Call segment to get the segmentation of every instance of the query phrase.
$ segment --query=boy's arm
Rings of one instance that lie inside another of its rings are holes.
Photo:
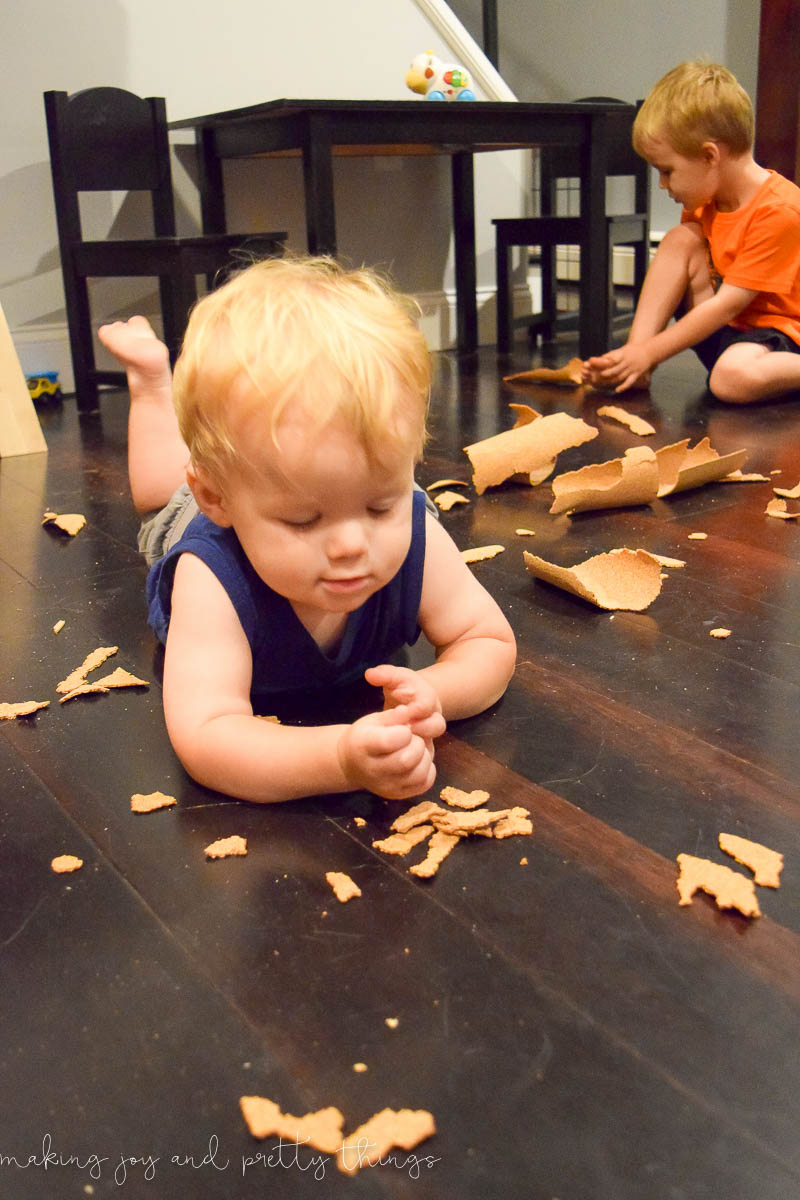
[[[695,345],[733,320],[758,295],[757,291],[742,288],[723,282],[714,295],[698,304],[674,323],[658,333],[640,342],[630,342],[597,358],[589,359],[587,366],[597,381],[609,385],[614,385],[617,392],[624,391],[655,366],[683,350]]]
[[[250,701],[252,661],[249,645],[227,594],[209,568],[193,555],[183,554],[177,564],[172,596],[172,613],[166,648],[163,691],[166,724],[174,749],[191,776],[204,785],[242,799],[267,802],[363,788],[388,798],[406,798],[427,791],[435,778],[430,744],[411,731],[405,707],[369,714],[350,725],[297,728],[263,721],[253,716]]]
[[[516,656],[516,643],[511,627],[494,600],[474,576],[450,537],[435,518],[427,515],[426,552],[419,620],[423,632],[436,649],[436,663],[414,673],[434,689],[445,719],[459,719],[483,711],[503,694],[513,673]]]

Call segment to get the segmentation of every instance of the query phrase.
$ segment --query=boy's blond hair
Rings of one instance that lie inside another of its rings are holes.
[[[654,140],[666,140],[674,150],[687,157],[699,157],[704,141],[722,142],[734,156],[751,152],[754,136],[754,121],[752,104],[749,96],[728,69],[707,59],[683,62],[662,78],[649,93],[636,116],[633,129],[633,144],[637,153],[646,158],[649,147]]]
[[[261,412],[274,440],[282,416],[299,408],[321,426],[334,419],[343,420],[375,460],[408,448],[418,457],[422,451],[431,378],[431,356],[414,320],[415,306],[370,269],[346,270],[329,257],[293,258],[258,261],[200,300],[192,312],[174,374],[174,397],[180,428],[195,465],[220,483],[231,469],[247,458],[247,447],[233,445],[232,423],[243,412]]]

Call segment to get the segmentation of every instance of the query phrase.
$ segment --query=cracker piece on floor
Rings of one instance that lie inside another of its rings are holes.
[[[533,834],[533,824],[529,816],[524,809],[512,809],[510,813],[492,827],[491,833],[494,839],[501,840],[511,836],[524,836]]]
[[[614,420],[626,426],[635,434],[639,436],[649,436],[655,434],[655,427],[646,420],[635,414],[630,413],[626,409],[613,405],[604,405],[597,408],[597,415]]]
[[[677,569],[683,568],[686,564],[685,560],[678,559],[656,554],[650,550],[649,552],[661,566]]]
[[[574,594],[604,609],[622,610],[639,612],[647,608],[659,595],[662,585],[660,566],[657,560],[646,551],[621,548],[594,556],[570,568],[564,568],[524,551],[523,556],[526,568],[534,576]]]
[[[510,822],[511,828],[519,821],[528,818],[529,813],[527,809],[519,807],[508,809],[496,810],[480,809],[463,813],[450,811],[441,816],[435,816],[431,819],[438,830],[452,835],[463,836],[478,834],[488,837],[492,837],[497,826]],[[526,829],[525,832],[532,832],[532,825],[530,830]],[[507,833],[503,836],[511,836]]]
[[[719,846],[726,853],[730,855],[738,862],[752,870],[754,874],[754,882],[759,885],[775,888],[779,888],[779,879],[783,864],[783,855],[761,844],[735,835],[720,833],[718,837]]]
[[[519,536],[535,536],[535,531],[524,527],[520,527],[515,529],[515,534]]]
[[[468,498],[453,491],[449,490],[438,492],[434,497],[434,501],[439,508],[443,511],[448,511],[458,504],[465,504],[469,503]]]
[[[43,516],[42,525],[51,525],[70,536],[75,536],[86,525],[86,517],[82,514],[61,514],[51,511],[46,511]]]
[[[709,438],[705,437],[692,448],[688,448],[689,438],[656,450],[659,473],[658,497],[661,497],[716,481],[740,468],[745,461],[749,452],[745,449],[721,456],[710,446]]]
[[[325,878],[333,890],[337,898],[341,903],[345,903],[351,899],[362,895],[361,889],[358,886],[346,873],[330,871],[326,873]]]
[[[131,796],[131,811],[142,814],[177,805],[177,799],[160,791],[147,794],[135,794]]]
[[[704,532],[700,531],[690,532],[687,536],[689,540],[707,540],[708,534]]]
[[[718,482],[727,483],[770,482],[770,477],[757,472],[745,473],[737,469],[722,477]]]
[[[656,456],[650,447],[641,446],[628,449],[623,457],[598,464],[593,464],[557,476],[552,482],[554,501],[549,511],[553,514],[576,511],[648,504],[657,498],[659,477]]]
[[[469,548],[461,551],[461,556],[467,564],[486,560],[496,556],[505,550],[504,546],[495,544],[486,546]]]
[[[427,824],[416,826],[404,833],[395,833],[384,839],[373,841],[371,845],[384,853],[400,856],[404,856],[419,843],[423,841],[434,831],[434,826]]]
[[[252,1137],[260,1139],[276,1135],[290,1142],[308,1145],[327,1154],[335,1154],[342,1144],[344,1118],[342,1112],[333,1106],[297,1117],[282,1113],[277,1104],[268,1099],[257,1096],[242,1096],[238,1104]]]
[[[549,368],[541,367],[503,377],[504,382],[535,383],[556,383],[561,384],[582,385],[582,379],[583,361],[577,357],[573,357],[564,366],[557,368]]]
[[[795,487],[790,489],[774,487],[773,490],[775,495],[789,499],[796,499],[800,498],[800,481]]]
[[[403,1109],[398,1111],[386,1108],[348,1135],[340,1145],[337,1155],[337,1165],[344,1174],[353,1175],[362,1167],[376,1165],[395,1146],[408,1151],[436,1133],[434,1118],[431,1113],[424,1110]]]
[[[779,498],[775,498],[769,501],[765,510],[765,515],[779,519],[788,520],[800,518],[800,510],[796,511],[789,511],[786,500]]]
[[[677,885],[679,896],[679,904],[683,906],[691,904],[694,892],[700,889],[712,895],[720,909],[735,908],[746,917],[757,917],[761,914],[752,880],[732,869],[705,859],[686,854],[678,854],[677,859],[680,869]]]
[[[118,652],[118,646],[111,647],[101,647],[89,653],[84,660],[82,664],[73,671],[62,681],[56,687],[56,692],[60,695],[68,694],[80,686],[84,681],[90,672],[97,668],[111,656]]]
[[[718,627],[711,630],[708,635],[716,639],[726,639],[731,635],[732,631],[729,629],[722,627]]]
[[[440,798],[453,807],[468,810],[477,808],[485,804],[490,797],[490,793],[478,789],[468,792],[453,786],[446,786],[440,790]]]
[[[106,676],[91,682],[85,682],[63,696],[60,701],[62,704],[81,695],[96,693],[105,693],[109,690],[130,687],[149,687],[149,682],[139,678],[122,668],[117,668]]]
[[[64,627],[66,623],[64,619],[59,619],[54,625],[52,630],[55,635],[59,634]]]
[[[11,720],[16,718],[30,715],[39,710],[49,706],[49,701],[38,702],[34,701],[12,703],[4,702],[0,703],[0,720]]]
[[[83,867],[83,860],[73,855],[62,855],[54,858],[51,862],[51,869],[56,873],[70,873]]]
[[[437,830],[431,837],[426,858],[421,862],[410,867],[409,872],[420,878],[430,878],[436,874],[441,864],[461,839],[459,835],[454,835]]]
[[[441,488],[446,488],[456,486],[460,486],[469,487],[469,482],[456,479],[441,479],[431,483],[425,488],[428,493]]]
[[[557,455],[564,450],[580,445],[598,436],[598,431],[579,418],[563,413],[554,413],[531,420],[464,448],[473,468],[473,484],[479,496],[489,487],[501,484],[513,476],[523,474],[531,484],[539,483],[549,476],[554,468]]]
[[[234,856],[244,856],[247,852],[247,846],[246,839],[238,835],[233,835],[226,838],[219,839],[205,847],[204,853],[208,859],[219,859]]]
[[[392,832],[405,833],[415,826],[428,822],[434,814],[443,813],[447,811],[434,802],[425,800],[420,802],[396,818],[391,826]]]

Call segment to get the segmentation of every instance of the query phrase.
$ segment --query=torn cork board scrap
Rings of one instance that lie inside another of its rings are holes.
[[[568,568],[559,566],[524,551],[523,556],[526,569],[537,578],[574,594],[602,609],[640,612],[647,608],[659,595],[662,585],[661,565],[656,557],[641,549],[619,548],[593,556],[583,562]]]
[[[578,446],[598,436],[598,431],[579,418],[563,413],[541,416],[529,410],[530,414],[518,415],[517,423],[510,429],[470,445],[464,448],[473,468],[473,484],[479,496],[489,487],[498,485],[516,476],[524,476],[529,484],[540,483],[552,473],[558,454],[567,449]]]

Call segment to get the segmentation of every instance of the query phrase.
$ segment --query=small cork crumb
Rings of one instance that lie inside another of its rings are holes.
[[[86,524],[86,519],[84,515],[75,513],[67,514],[59,514],[53,511],[48,510],[43,514],[42,525],[52,526],[71,536],[76,536]]]
[[[361,889],[358,886],[346,873],[330,871],[326,873],[325,878],[333,890],[338,900],[342,903],[346,903],[351,899],[362,895]]]
[[[388,1017],[384,1019],[387,1027],[393,1030],[398,1028],[399,1024],[399,1019],[396,1017]]]
[[[362,1062],[357,1062],[353,1064],[353,1072],[361,1074],[367,1072],[368,1068],[367,1064]]]
[[[205,847],[204,853],[208,859],[219,859],[234,856],[244,856],[247,852],[247,846],[246,839],[238,835],[233,835],[227,838],[219,839]]]
[[[487,546],[475,547],[461,551],[462,557],[467,564],[486,560],[494,557],[505,551],[505,547],[501,545],[485,545]]]
[[[620,407],[612,405],[604,405],[597,408],[597,415],[614,420],[628,427],[631,432],[639,436],[649,436],[655,434],[655,427],[644,419]]]
[[[522,857],[520,861],[520,865],[522,866],[526,866],[528,865],[528,861],[527,857]]]
[[[449,479],[441,479],[433,482],[427,486],[426,491],[429,493],[437,489],[458,486],[468,487],[469,485],[468,481],[447,478]]]
[[[367,823],[365,819],[361,817],[356,816],[354,819],[354,823],[357,827],[361,828],[365,827]]]
[[[131,796],[131,811],[138,813],[147,813],[178,804],[176,798],[159,791],[147,794],[135,794]]]
[[[786,520],[796,519],[800,518],[800,510],[794,511],[789,511],[785,499],[773,498],[768,504],[765,510],[765,515],[776,518]]]
[[[62,681],[58,683],[55,690],[60,695],[70,694],[82,684],[90,672],[98,667],[110,657],[118,652],[118,645],[109,647],[101,647],[89,653],[84,660],[82,664],[73,671]]]
[[[709,636],[718,639],[724,639],[729,637],[732,632],[731,630],[723,627],[719,627],[709,631]]]
[[[735,835],[720,833],[718,839],[720,849],[754,872],[754,882],[760,886],[778,888],[780,874],[783,867],[783,855],[763,845]]]
[[[524,527],[520,527],[515,529],[515,534],[519,536],[535,536],[535,531]]]
[[[705,540],[708,538],[708,534],[700,531],[696,531],[688,534],[688,540]]]
[[[38,701],[27,701],[23,702],[9,703],[6,702],[0,703],[0,720],[9,720],[30,715],[39,710],[49,706],[50,701],[36,702]]]
[[[425,859],[420,863],[413,865],[409,868],[410,873],[420,878],[430,878],[436,874],[441,864],[461,839],[460,835],[454,835],[436,830],[430,839],[428,852]]]
[[[712,895],[719,909],[734,908],[747,917],[761,917],[761,912],[755,892],[753,881],[736,871],[708,860],[685,854],[678,854],[677,859],[680,869],[677,885],[680,906],[690,905],[695,891],[703,890]]]
[[[73,855],[62,855],[54,858],[51,862],[51,869],[57,874],[70,873],[80,869],[83,865],[83,860]]]
[[[308,1113],[301,1117],[282,1113],[277,1105],[269,1099],[257,1096],[242,1096],[239,1102],[241,1112],[252,1136],[258,1139],[274,1136],[299,1144],[304,1143],[324,1153],[335,1154],[342,1146],[344,1117],[339,1108],[331,1107]]]
[[[469,503],[468,498],[450,490],[446,490],[438,493],[434,498],[434,503],[443,511],[448,511],[458,504],[465,504]]]
[[[470,792],[451,786],[447,786],[440,790],[440,798],[453,807],[469,810],[477,808],[485,804],[490,797],[490,793],[482,790],[474,790]]]
[[[773,490],[776,496],[780,496],[789,499],[796,499],[800,498],[800,482],[795,487],[788,489],[775,487]]]
[[[66,623],[64,619],[59,619],[53,626],[52,633],[56,635],[64,628]]]
[[[374,1166],[395,1146],[407,1151],[416,1147],[422,1141],[435,1134],[436,1128],[432,1114],[424,1110],[403,1109],[398,1111],[387,1108],[375,1115],[349,1135],[341,1144],[337,1154],[337,1165],[344,1174],[353,1175],[363,1166]]]
[[[391,834],[387,838],[373,841],[372,846],[384,853],[399,856],[405,856],[412,849],[435,831],[431,824],[423,824],[414,827],[404,833]]]

